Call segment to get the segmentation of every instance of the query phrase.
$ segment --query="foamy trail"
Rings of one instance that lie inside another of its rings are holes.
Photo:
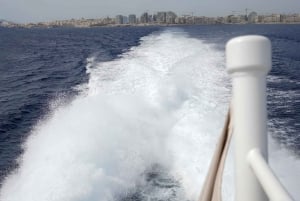
[[[87,72],[90,76],[88,84],[82,86],[82,93],[71,102],[55,109],[47,119],[43,120],[37,125],[24,145],[25,152],[20,158],[20,168],[7,178],[1,190],[1,201],[100,201],[118,200],[128,195],[146,183],[145,174],[152,167],[157,164],[168,172],[180,185],[177,195],[178,200],[197,200],[219,134],[228,108],[229,98],[229,79],[225,71],[224,62],[224,53],[198,39],[189,38],[182,30],[172,29],[173,30],[152,34],[141,39],[141,45],[132,48],[115,60],[98,64],[92,56],[88,61]],[[232,200],[234,191],[232,181],[233,171],[231,153],[226,167],[224,181],[224,200]],[[167,197],[169,192],[164,190],[158,192],[162,198]],[[291,178],[284,177],[285,182]]]

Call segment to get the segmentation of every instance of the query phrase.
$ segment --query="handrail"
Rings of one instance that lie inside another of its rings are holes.
[[[271,201],[293,201],[292,197],[289,194],[270,168],[258,149],[254,147],[248,154],[248,161],[252,169],[259,181],[262,187]]]
[[[267,126],[266,91],[266,75],[271,69],[271,43],[267,38],[262,36],[253,35],[251,36],[243,36],[234,38],[229,41],[226,46],[226,56],[227,70],[232,78],[232,116],[233,134],[235,142],[235,182],[236,190],[235,201],[268,201],[268,197],[272,200],[290,201],[292,198],[288,194],[280,183],[273,174],[267,163],[268,159]]]

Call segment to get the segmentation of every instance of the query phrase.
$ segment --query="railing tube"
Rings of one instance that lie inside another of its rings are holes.
[[[293,199],[289,194],[285,188],[280,182],[262,156],[260,152],[257,148],[254,148],[254,149],[250,151],[247,158],[250,165],[256,176],[260,182],[261,185],[268,197],[271,201],[293,201]]]
[[[226,44],[226,56],[227,70],[232,78],[232,87],[233,98],[232,103],[233,129],[235,141],[235,187],[235,201],[268,201],[267,197],[247,161],[247,155],[250,150],[257,147],[261,152],[266,161],[268,156],[267,138],[267,134],[266,87],[266,76],[271,68],[271,44],[269,40],[262,36],[251,35],[253,36],[243,36],[232,39]]]

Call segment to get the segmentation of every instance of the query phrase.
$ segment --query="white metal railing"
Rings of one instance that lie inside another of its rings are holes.
[[[268,200],[285,201],[293,200],[274,175],[267,163],[268,159],[267,124],[266,95],[266,76],[271,68],[271,43],[266,37],[254,35],[249,36],[243,36],[232,39],[226,44],[226,56],[227,70],[232,78],[232,91],[233,95],[232,104],[233,105],[232,116],[233,131],[235,140],[235,182],[236,190],[235,201],[266,201]]]
[[[249,152],[248,157],[248,161],[253,171],[257,177],[262,187],[269,198],[273,201],[292,201],[291,197],[290,196],[284,187],[279,181],[270,168],[260,152],[257,148],[255,148]]]

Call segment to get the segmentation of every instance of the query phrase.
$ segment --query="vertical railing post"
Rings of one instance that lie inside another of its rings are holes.
[[[226,44],[226,56],[227,70],[232,78],[232,88],[233,98],[232,103],[233,129],[235,141],[235,182],[236,190],[235,201],[266,201],[268,200],[257,179],[250,167],[247,161],[247,156],[250,150],[258,147],[266,161],[268,156],[267,137],[267,121],[266,98],[266,76],[271,68],[271,45],[269,40],[262,36],[243,36],[232,39]]]

